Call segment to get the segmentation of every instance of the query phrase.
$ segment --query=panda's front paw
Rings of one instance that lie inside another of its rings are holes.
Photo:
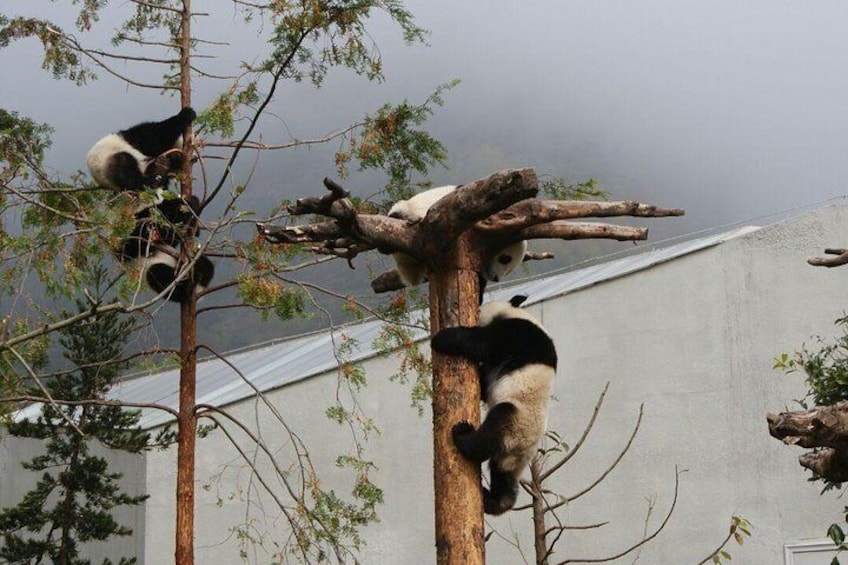
[[[463,437],[472,433],[476,430],[473,425],[466,421],[461,421],[453,426],[452,431],[452,435],[455,442],[457,442]]]
[[[450,354],[453,350],[453,344],[455,340],[454,336],[456,328],[446,328],[437,333],[431,340],[431,349],[439,353]]]

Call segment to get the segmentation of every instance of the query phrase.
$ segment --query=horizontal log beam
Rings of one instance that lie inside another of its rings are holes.
[[[633,227],[599,223],[579,222],[581,223],[556,221],[549,223],[536,225],[523,229],[516,233],[515,239],[554,239],[571,240],[594,239],[611,239],[621,241],[627,241],[646,240],[648,236],[648,229],[643,227]]]
[[[815,266],[829,267],[829,268],[841,266],[848,263],[848,249],[838,248],[826,248],[823,253],[830,255],[834,255],[836,257],[823,257],[811,258],[807,260],[808,264]]]
[[[685,215],[685,210],[677,208],[662,208],[633,201],[604,202],[594,201],[573,201],[535,200],[531,199],[519,202],[500,212],[491,215],[477,224],[476,229],[484,231],[514,231],[534,225],[560,220],[596,217],[630,216],[637,217],[672,217]]]

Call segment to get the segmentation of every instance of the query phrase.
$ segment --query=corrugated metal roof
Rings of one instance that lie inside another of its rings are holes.
[[[334,340],[338,340],[341,333],[358,344],[346,360],[358,361],[378,354],[373,344],[380,332],[383,323],[379,320],[371,320],[332,331],[328,330],[300,336],[267,345],[230,353],[225,358],[200,361],[197,371],[197,402],[222,406],[253,396],[254,388],[264,392],[334,369],[338,364]],[[537,303],[654,266],[667,261],[711,247],[760,228],[750,226],[653,250],[579,269],[529,280],[497,289],[489,294],[487,300],[504,300],[516,294],[527,294],[529,298],[526,304]],[[136,403],[156,403],[176,410],[178,406],[179,370],[175,369],[154,374],[130,378],[116,385],[108,395],[110,399]],[[140,425],[147,429],[173,421],[171,414],[162,410],[144,409]],[[35,417],[41,405],[31,405],[16,414],[17,419]],[[425,339],[425,332],[418,331],[414,338]]]

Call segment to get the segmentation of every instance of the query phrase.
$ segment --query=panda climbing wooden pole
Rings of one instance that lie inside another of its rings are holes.
[[[180,374],[177,457],[176,504],[175,565],[194,565],[194,527],[196,420],[195,408],[196,400],[196,300],[194,292],[190,289],[187,299],[181,302],[180,309],[181,338],[180,349]],[[180,80],[181,104],[183,108],[191,107],[191,75],[190,64],[191,42],[191,0],[183,0],[179,41],[180,49]],[[190,158],[193,144],[191,125],[183,134],[183,147],[184,155],[181,179],[181,196],[187,201],[192,195],[192,167]],[[190,248],[195,233],[183,233],[184,243],[180,246],[183,254]]]
[[[480,465],[463,458],[454,445],[450,429],[458,422],[467,421],[477,426],[480,420],[480,389],[477,369],[473,363],[460,357],[432,354],[433,389],[434,492],[438,493],[435,499],[435,521],[437,564],[442,565],[482,565],[485,561],[485,555]],[[468,233],[458,238],[448,269],[429,275],[430,327],[433,335],[447,327],[477,325],[479,283]]]
[[[400,208],[406,216],[359,213],[346,190],[328,178],[323,181],[329,193],[321,197],[303,197],[287,208],[291,215],[323,215],[326,219],[303,225],[276,226],[257,222],[258,233],[272,244],[314,244],[312,252],[346,258],[353,269],[352,260],[361,253],[374,249],[384,253],[407,255],[427,268],[430,290],[430,328],[433,336],[446,328],[477,325],[480,276],[490,277],[493,258],[502,265],[500,251],[527,239],[571,239],[598,238],[624,240],[646,240],[648,229],[572,221],[585,218],[617,216],[662,217],[684,215],[682,209],[666,209],[631,201],[611,202],[546,201],[537,199],[538,182],[534,168],[505,169],[443,193],[435,202],[426,203],[423,209]],[[432,355],[433,381],[434,474],[436,552],[438,565],[482,565],[485,561],[481,466],[462,456],[453,439],[452,428],[463,420],[476,427],[480,420],[480,384],[476,366],[459,355]],[[396,258],[399,269],[379,276],[371,284],[376,293],[397,290],[407,284],[400,261]],[[538,254],[524,254],[524,260],[537,258]]]

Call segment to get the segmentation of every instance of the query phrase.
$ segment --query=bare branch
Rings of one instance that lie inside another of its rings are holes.
[[[147,88],[161,90],[179,90],[180,87],[156,84],[141,83],[117,72],[97,56],[95,56],[94,52],[84,47],[73,37],[62,33],[55,29],[49,28],[50,32],[58,36],[63,40],[70,44],[72,48],[90,59],[98,66],[110,74],[118,78],[131,85],[143,88]]]
[[[825,257],[811,258],[806,261],[813,266],[837,267],[848,263],[848,249],[838,248],[826,248],[823,253],[830,255],[836,255],[836,257],[829,258]]]
[[[272,100],[278,84],[283,74],[295,56],[299,51],[299,47],[312,31],[312,27],[302,31],[291,51],[285,59],[281,61],[276,71],[273,73],[271,85],[268,92],[256,110],[246,130],[229,158],[223,174],[215,187],[208,196],[200,205],[200,212],[213,200],[223,187],[226,181],[231,176],[232,168],[245,142],[249,139],[265,109]]]
[[[28,395],[19,395],[10,397],[0,397],[0,403],[26,402],[43,403],[54,405],[81,406],[109,406],[144,409],[154,409],[167,412],[176,418],[178,414],[177,411],[167,406],[154,403],[142,403],[100,399],[78,400],[74,401]]]
[[[551,509],[555,509],[573,501],[594,489],[599,484],[615,469],[625,455],[629,450],[635,437],[640,427],[644,409],[644,404],[640,405],[638,418],[633,430],[626,444],[616,458],[604,472],[592,483],[582,490],[571,496],[563,496],[561,500],[555,504],[551,506]]]
[[[523,259],[523,262],[536,261],[546,260],[555,258],[554,254],[550,252],[535,252],[527,251]]]
[[[667,209],[632,201],[606,202],[586,201],[525,200],[487,218],[476,226],[480,231],[507,232],[514,231],[534,225],[559,220],[595,217],[630,216],[643,217],[658,217],[681,216],[686,213],[681,209]]]
[[[18,361],[25,369],[30,377],[36,384],[50,405],[55,408],[57,413],[65,420],[67,424],[77,432],[80,436],[84,437],[85,435],[75,422],[69,418],[69,416],[62,411],[58,409],[58,405],[44,384],[23,356],[14,348],[9,347],[9,350]]]
[[[609,388],[610,384],[608,380],[597,401],[590,419],[581,436],[571,450],[559,461],[540,474],[539,483],[546,479],[560,468],[569,460],[573,457],[584,443],[589,433],[593,427]]]
[[[332,239],[340,238],[344,236],[345,232],[337,222],[332,221],[318,223],[284,227],[261,223],[256,224],[257,231],[261,235],[270,243],[276,244],[283,243],[307,243]]]
[[[644,545],[657,536],[664,528],[667,524],[676,506],[679,490],[679,477],[680,473],[675,467],[675,479],[674,494],[672,502],[667,514],[663,520],[652,534],[644,538],[640,541],[629,548],[609,557],[601,558],[575,559],[568,559],[559,563],[559,565],[564,565],[568,563],[599,563],[613,561],[626,555]]]
[[[840,449],[848,448],[848,401],[840,401],[833,405],[827,406],[819,406],[809,410],[802,411],[784,412],[777,415],[770,413],[766,415],[770,435],[788,444],[807,448],[814,447],[828,447]]]
[[[611,239],[622,241],[646,240],[648,236],[648,229],[641,227],[622,226],[602,223],[581,223],[558,221],[534,225],[517,232],[515,236],[515,240],[544,239],[559,239],[568,240],[591,239]]]
[[[359,122],[330,133],[323,137],[319,138],[299,140],[295,139],[289,142],[275,144],[265,143],[257,141],[247,140],[241,143],[241,147],[245,149],[264,150],[275,150],[306,146],[323,144],[343,136],[349,133],[355,129],[362,126],[363,122]],[[238,142],[211,141],[207,141],[203,144],[207,147],[222,147],[233,148],[237,146]]]

